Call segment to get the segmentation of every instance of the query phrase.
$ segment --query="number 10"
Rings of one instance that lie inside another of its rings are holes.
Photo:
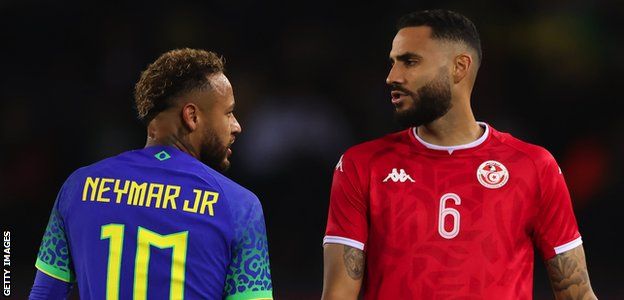
[[[147,298],[147,287],[148,283],[147,278],[150,255],[150,247],[154,246],[160,249],[172,248],[172,256],[170,290],[170,299],[183,299],[184,294],[185,268],[187,247],[188,231],[179,232],[167,235],[161,235],[139,226],[137,237],[137,246],[134,275],[134,280],[133,299],[138,300],[142,300]],[[115,300],[119,299],[119,292],[121,268],[121,263],[125,226],[122,224],[109,224],[101,226],[101,239],[110,239],[109,248],[109,254],[107,270],[106,295],[106,300]]]

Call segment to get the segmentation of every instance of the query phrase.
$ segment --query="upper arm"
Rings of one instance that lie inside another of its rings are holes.
[[[37,269],[51,277],[70,283],[74,281],[75,277],[70,253],[69,252],[69,246],[64,224],[58,206],[62,190],[54,205],[40,246],[35,265]]]
[[[324,278],[323,299],[327,300],[334,299],[357,299],[360,289],[364,272],[364,251],[368,236],[368,205],[366,189],[366,183],[361,179],[366,176],[361,174],[348,150],[340,159],[335,169],[331,192],[326,234],[323,242],[324,246]]]
[[[68,240],[63,219],[60,212],[59,205],[64,194],[65,184],[61,189],[53,206],[42,240],[36,259],[35,265],[38,270],[31,291],[29,299],[64,299],[69,293],[75,278]]]
[[[348,246],[339,244],[326,244],[324,247],[324,284],[322,300],[345,299],[357,299],[361,287],[365,264],[365,255],[362,250]]]
[[[346,245],[364,250],[368,237],[368,205],[366,189],[355,163],[347,153],[341,157],[339,162],[335,169],[332,183],[327,224],[325,236],[323,244],[333,243]]]
[[[232,248],[232,255],[226,278],[224,296],[225,299],[273,299],[272,294],[272,288],[266,231],[262,209],[257,199],[255,199],[251,209],[247,214],[235,216],[238,220],[234,222],[235,230],[235,239]]]
[[[538,209],[538,213],[535,220],[533,236],[536,246],[545,260],[549,259],[557,255],[573,248],[581,244],[582,242],[575,217],[569,192],[562,173],[554,158],[546,150],[542,150],[540,157],[536,162],[539,185],[539,192],[537,201]]]
[[[581,245],[568,251],[561,253],[546,261],[546,266],[553,290],[556,299],[597,299],[591,287],[587,269],[583,246]]]

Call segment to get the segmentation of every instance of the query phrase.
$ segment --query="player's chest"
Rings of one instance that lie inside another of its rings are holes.
[[[393,222],[392,227],[396,227],[396,220],[400,219],[403,224],[417,229],[439,227],[440,236],[453,236],[455,227],[452,223],[460,221],[474,228],[487,228],[502,221],[513,220],[519,224],[528,222],[534,213],[536,190],[535,174],[521,162],[496,156],[485,156],[481,157],[439,159],[429,158],[422,158],[410,160],[400,159],[373,165],[370,171],[369,208],[373,224]]]

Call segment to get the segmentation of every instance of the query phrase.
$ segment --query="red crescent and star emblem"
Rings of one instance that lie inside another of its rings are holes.
[[[509,178],[509,173],[506,167],[502,163],[493,160],[489,160],[484,162],[478,167],[477,172],[477,178],[481,185],[487,188],[494,189],[500,188],[506,184]]]

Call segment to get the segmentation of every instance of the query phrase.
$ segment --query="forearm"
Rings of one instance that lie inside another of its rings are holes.
[[[584,251],[582,245],[573,249],[557,255],[546,262],[547,271],[551,282],[554,294],[556,299],[597,299],[593,291],[591,286],[587,269]]]
[[[364,252],[358,249],[347,246],[336,244],[327,244],[324,248],[324,282],[322,300],[342,300],[357,299],[360,289],[364,272],[365,262]]]
[[[66,299],[70,292],[72,287],[71,283],[66,282],[53,278],[38,270],[29,296],[29,300],[62,299]]]

